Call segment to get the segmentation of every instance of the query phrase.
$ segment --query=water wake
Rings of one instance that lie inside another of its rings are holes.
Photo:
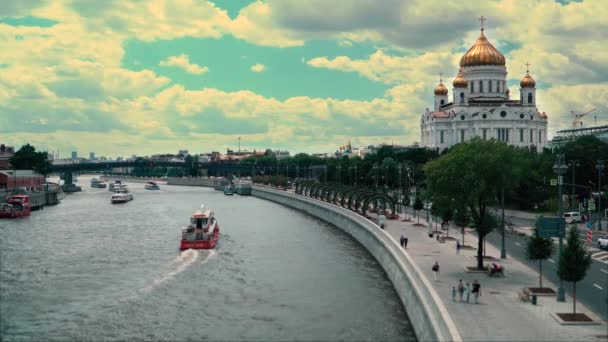
[[[173,278],[185,270],[191,265],[199,259],[201,252],[192,249],[188,249],[176,257],[172,263],[174,266],[169,272],[154,280],[151,284],[140,290],[140,291],[144,293],[148,293],[160,285]],[[205,262],[209,259],[209,255],[202,260]]]

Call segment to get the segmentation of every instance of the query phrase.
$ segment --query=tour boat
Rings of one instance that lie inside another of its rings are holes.
[[[133,196],[131,192],[127,190],[129,189],[123,188],[125,189],[119,189],[115,191],[111,198],[111,202],[112,204],[119,203],[124,203],[133,200]]]
[[[193,249],[212,249],[216,245],[219,234],[219,227],[212,211],[204,208],[204,205],[201,205],[200,209],[195,212],[191,217],[190,224],[182,230],[182,236],[180,244],[180,250]]]
[[[117,192],[115,191],[126,189],[127,187],[127,185],[122,183],[120,180],[115,180],[115,182],[110,184],[109,183],[109,188],[108,190],[112,192]]]
[[[145,184],[145,189],[148,190],[160,190],[159,185],[154,182],[150,181]]]
[[[29,196],[25,194],[17,194],[10,197],[5,204],[0,205],[0,218],[17,218],[27,216],[29,216],[31,211],[31,205],[29,200]]]
[[[97,179],[98,178],[95,178],[91,179],[91,184],[89,185],[93,188],[106,188],[106,183],[102,181]]]
[[[229,185],[224,188],[224,193],[225,195],[232,196],[234,194],[234,190],[233,190],[232,186]]]
[[[242,196],[246,196],[251,195],[252,187],[252,181],[248,179],[238,179],[234,181],[235,185],[235,192],[240,195]]]

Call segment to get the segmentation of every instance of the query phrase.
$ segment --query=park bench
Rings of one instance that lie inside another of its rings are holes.
[[[523,289],[517,292],[519,299],[523,301],[524,302],[529,302],[530,300],[531,291],[527,288],[523,288]]]

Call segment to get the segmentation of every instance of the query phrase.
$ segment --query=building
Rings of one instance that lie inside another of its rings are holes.
[[[74,160],[78,159],[77,154],[76,150],[75,152],[74,150],[71,154],[71,159]]]
[[[289,151],[286,151],[276,150],[272,152],[274,153],[274,154],[277,159],[284,159],[290,157],[290,155]]]
[[[5,170],[10,168],[9,159],[14,155],[15,151],[14,152],[14,147],[10,146],[6,146],[5,144],[1,144],[0,147],[0,170]]]
[[[549,142],[550,147],[553,148],[559,147],[569,142],[573,141],[582,136],[591,135],[596,137],[600,140],[608,143],[608,125],[603,126],[598,126],[585,128],[581,128],[569,129],[558,131],[556,136]]]
[[[44,177],[41,175],[31,170],[5,170],[0,172],[0,188],[6,189],[8,191],[12,191],[16,189],[23,188],[31,189],[32,188],[38,189],[41,188],[44,182]]]
[[[95,155],[95,153],[94,152],[90,152],[89,156],[89,160],[93,161],[96,160]]]
[[[189,151],[187,150],[179,150],[178,153],[178,155],[187,156],[189,153]]]
[[[444,149],[455,144],[468,141],[475,137],[479,137],[484,140],[495,139],[520,147],[530,147],[540,150],[547,146],[547,134],[548,116],[536,107],[536,83],[530,74],[528,67],[520,83],[519,99],[511,99],[506,83],[507,69],[504,55],[491,44],[484,34],[484,29],[482,24],[480,36],[474,44],[461,58],[459,71],[452,83],[452,98],[450,102],[448,88],[444,85],[441,77],[434,90],[434,104],[432,109],[427,109],[421,117],[421,146]]]

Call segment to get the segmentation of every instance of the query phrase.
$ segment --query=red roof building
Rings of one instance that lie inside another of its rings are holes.
[[[4,188],[8,191],[12,191],[16,189],[23,188],[32,189],[30,188],[38,189],[42,188],[44,181],[44,177],[34,171],[30,170],[4,170],[0,172],[0,188]]]

